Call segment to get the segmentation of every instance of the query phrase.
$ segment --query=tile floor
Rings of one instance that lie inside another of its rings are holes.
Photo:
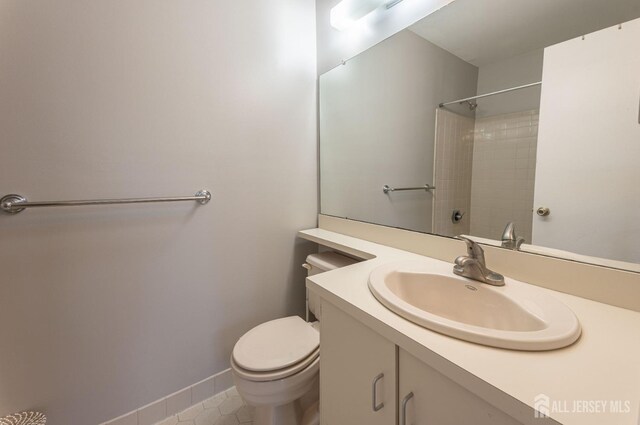
[[[247,406],[243,399],[239,395],[234,387],[226,391],[195,405],[176,415],[168,418],[158,423],[158,425],[253,425],[254,410],[252,406]]]

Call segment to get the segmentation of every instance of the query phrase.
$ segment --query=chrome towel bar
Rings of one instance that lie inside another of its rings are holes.
[[[398,191],[419,190],[431,191],[436,189],[436,187],[428,184],[423,185],[425,186],[415,187],[393,188],[388,185],[384,185],[382,189],[385,194],[387,194],[390,192]]]
[[[50,201],[31,202],[21,195],[13,194],[6,195],[0,199],[0,209],[5,212],[11,214],[15,214],[20,212],[27,208],[52,207],[63,207],[74,206],[97,205],[122,204],[144,203],[167,202],[196,201],[203,205],[209,202],[211,198],[211,193],[206,190],[200,190],[194,196],[176,197],[142,198],[109,199],[95,200]]]

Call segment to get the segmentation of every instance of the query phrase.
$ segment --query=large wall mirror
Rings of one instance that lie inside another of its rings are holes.
[[[636,0],[458,0],[320,76],[320,133],[321,213],[444,236],[470,235],[486,243],[640,272],[640,2]]]

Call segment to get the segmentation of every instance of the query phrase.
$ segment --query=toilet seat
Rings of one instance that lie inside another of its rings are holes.
[[[292,366],[271,371],[261,372],[250,371],[241,367],[237,364],[232,355],[231,362],[232,368],[237,375],[249,381],[262,382],[273,381],[283,379],[299,373],[306,369],[316,361],[319,357],[319,349],[318,349],[298,363]]]
[[[231,363],[234,370],[245,379],[258,382],[271,381],[285,378],[300,372],[314,362],[319,357],[319,333],[316,327],[297,316],[291,316],[270,321],[257,326],[242,336],[235,345],[231,358]]]

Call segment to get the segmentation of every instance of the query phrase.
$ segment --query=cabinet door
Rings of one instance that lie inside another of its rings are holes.
[[[396,421],[396,346],[334,306],[323,301],[322,308],[320,354],[320,417],[321,425],[394,425]]]
[[[449,379],[400,348],[399,353],[399,373],[400,425],[520,425],[521,423]],[[413,397],[406,397],[413,392]],[[406,421],[403,417],[406,410]]]

